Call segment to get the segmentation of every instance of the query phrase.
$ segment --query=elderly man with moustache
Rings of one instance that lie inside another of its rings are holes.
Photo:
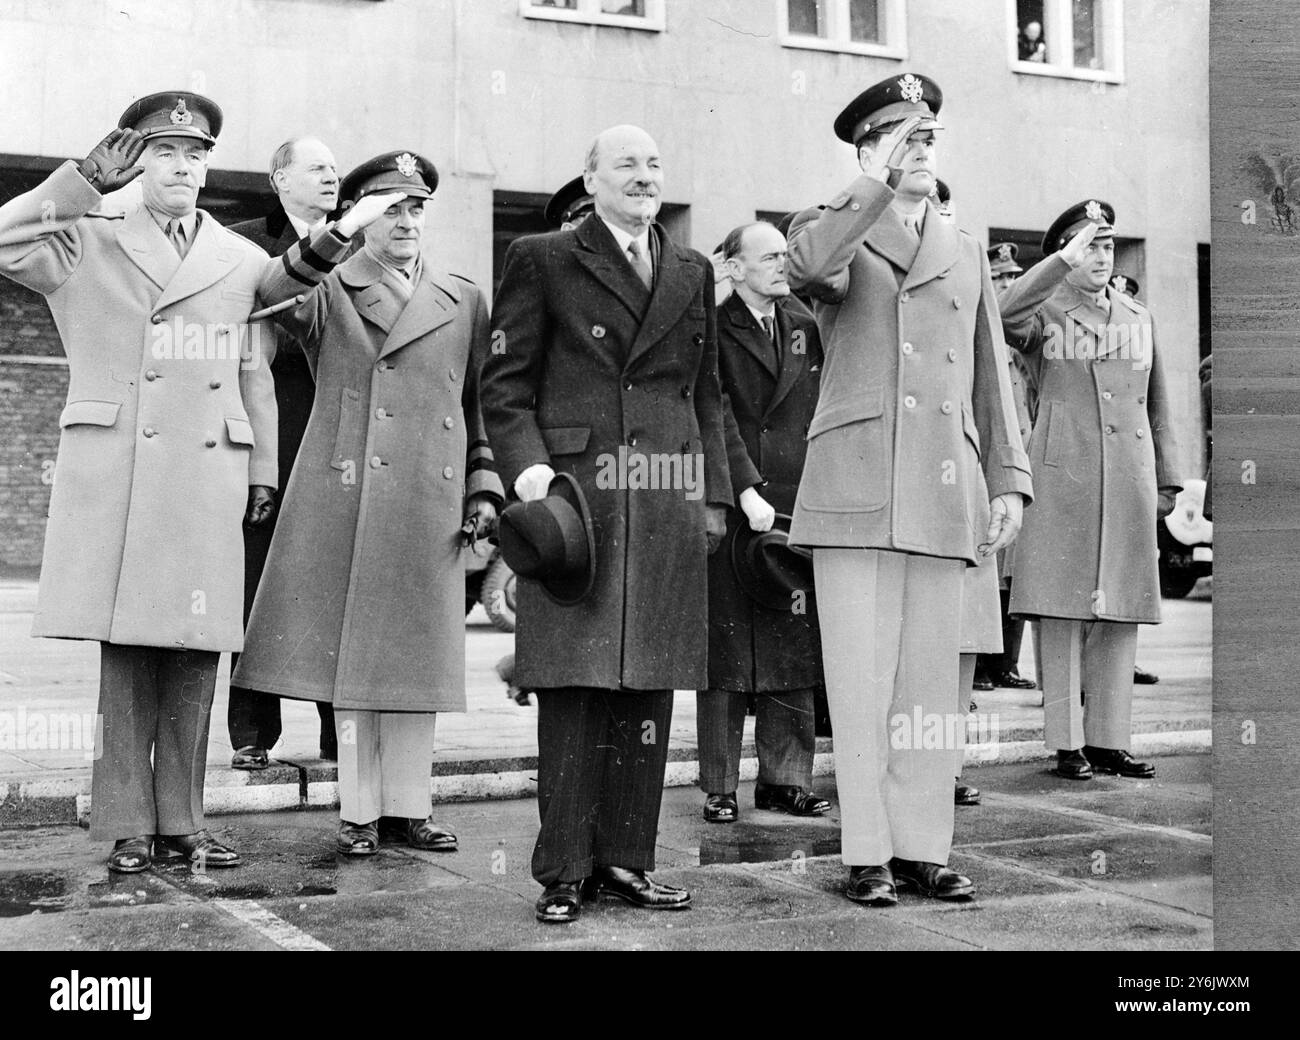
[[[281,256],[293,243],[319,229],[337,205],[339,180],[334,156],[327,146],[315,137],[295,137],[281,144],[271,158],[269,179],[277,197],[274,207],[264,216],[229,227],[276,257]],[[277,350],[272,364],[279,420],[279,489],[276,495],[277,513],[310,415],[315,387],[306,357],[300,345],[282,329],[277,329]],[[232,685],[229,691],[227,722],[233,752],[232,768],[258,771],[269,764],[269,753],[281,736],[280,698]],[[275,515],[267,524],[245,527],[245,587],[244,622],[248,621],[275,527]],[[321,758],[331,761],[338,757],[332,708],[328,703],[318,702]],[[232,655],[232,671],[237,667],[238,655]]]
[[[1019,439],[987,263],[981,245],[936,214],[926,200],[935,186],[935,131],[942,95],[932,79],[907,73],[871,86],[849,104],[835,121],[836,136],[855,147],[862,174],[823,209],[804,210],[791,224],[791,284],[812,294],[826,358],[791,530],[791,543],[812,547],[828,697],[834,730],[837,784],[842,812],[842,859],[850,868],[846,896],[869,905],[892,905],[904,884],[931,898],[967,898],[974,882],[946,866],[953,834],[953,779],[963,745],[965,714],[954,712],[964,571],[1012,542],[1032,491],[1027,460]]]
[[[338,735],[340,818],[336,845],[343,856],[376,854],[385,817],[412,848],[454,852],[458,840],[430,816],[430,781],[436,713],[466,710],[462,528],[486,534],[502,496],[478,412],[478,373],[488,348],[488,318],[483,296],[471,281],[436,268],[421,255],[427,205],[438,185],[434,164],[409,150],[380,154],[352,171],[340,185],[346,213],[268,266],[260,290],[272,304],[294,301],[276,317],[303,345],[316,380],[317,394],[248,626],[247,645],[232,680],[250,689],[333,704]],[[364,230],[365,246],[345,261],[352,235]]]
[[[91,839],[115,841],[108,869],[131,874],[149,868],[151,854],[183,857],[205,868],[236,866],[241,857],[202,828],[208,727],[220,653],[242,647],[242,521],[255,526],[269,518],[276,481],[276,407],[269,364],[275,347],[271,329],[248,323],[266,254],[195,206],[223,120],[218,105],[197,93],[174,91],[143,97],[128,108],[113,131],[79,165],[68,161],[36,188],[0,207],[0,272],[46,297],[68,356],[69,384],[48,523],[33,635],[96,640],[102,645],[98,712],[104,724],[92,775]],[[143,204],[125,208],[100,201],[139,176]]]
[[[711,265],[702,255],[674,244],[655,222],[664,186],[663,162],[654,140],[641,128],[619,125],[599,134],[588,153],[583,179],[596,208],[576,229],[518,239],[507,254],[493,315],[493,349],[483,372],[483,413],[504,484],[525,504],[545,498],[557,473],[574,477],[590,508],[595,542],[594,580],[588,595],[570,606],[551,598],[538,580],[519,579],[516,682],[538,692],[539,800],[541,827],[531,868],[544,889],[534,911],[542,923],[576,921],[587,899],[602,891],[646,909],[680,909],[690,905],[691,893],[651,880],[674,689],[707,685],[706,555],[720,542],[731,497],[718,376]],[[645,488],[598,479],[612,459],[673,459],[703,472],[703,486]]]

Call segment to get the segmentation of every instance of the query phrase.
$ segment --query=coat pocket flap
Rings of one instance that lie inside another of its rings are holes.
[[[256,446],[251,423],[246,419],[226,416],[225,421],[228,438],[232,443],[252,447]]]
[[[580,454],[585,450],[590,437],[590,427],[581,427],[566,427],[544,428],[540,431],[547,450],[552,455]]]
[[[883,413],[883,391],[879,388],[874,388],[858,396],[833,403],[823,408],[819,409],[808,429],[807,439],[811,439],[830,430],[854,422],[880,417]]]
[[[109,427],[114,426],[121,406],[120,402],[91,400],[81,400],[68,403],[61,414],[59,422],[61,428],[82,424]]]

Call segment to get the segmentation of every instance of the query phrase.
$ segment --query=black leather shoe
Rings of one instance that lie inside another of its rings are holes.
[[[1083,754],[1094,770],[1098,772],[1132,778],[1148,779],[1154,776],[1155,768],[1153,764],[1136,760],[1126,749],[1108,749],[1084,746]]]
[[[608,893],[639,907],[649,909],[677,910],[688,908],[691,903],[690,891],[654,882],[643,870],[635,870],[612,866],[597,866],[589,884],[589,894]]]
[[[254,745],[239,748],[232,757],[231,767],[235,769],[253,771],[264,770],[269,766],[269,754],[267,749]]]
[[[893,858],[890,865],[898,887],[914,889],[924,896],[940,899],[963,899],[973,896],[974,886],[971,879],[943,865]]]
[[[182,856],[192,863],[197,864],[204,868],[222,868],[239,866],[242,861],[240,856],[235,850],[218,843],[206,829],[185,835],[158,835],[155,840],[155,846],[158,851],[175,856]]]
[[[995,687],[993,680],[984,675],[976,675],[972,682],[972,690],[984,692],[992,691]]]
[[[108,870],[118,873],[135,873],[147,870],[151,864],[152,834],[117,840],[108,859]]]
[[[723,823],[735,822],[738,817],[738,802],[735,792],[728,794],[721,794],[711,793],[707,796],[703,811],[703,817],[706,822]]]
[[[957,780],[954,789],[954,804],[960,806],[974,806],[980,804],[981,793],[978,788]]]
[[[1085,781],[1093,779],[1093,768],[1081,750],[1058,750],[1056,766],[1053,771],[1057,775],[1065,779]]]
[[[1036,681],[1021,677],[1014,669],[996,674],[993,678],[995,685],[1002,688],[1017,689],[1031,689],[1036,687]]]
[[[570,923],[577,920],[581,913],[583,901],[583,890],[586,883],[586,879],[580,881],[556,882],[546,887],[542,895],[535,903],[535,914],[537,921],[545,923]]]
[[[1158,676],[1139,667],[1135,666],[1134,671],[1134,684],[1152,685],[1156,684],[1160,681]]]
[[[831,804],[828,800],[796,786],[761,785],[756,785],[754,797],[756,809],[779,811],[798,816],[819,816],[829,811]]]
[[[376,820],[366,824],[356,824],[340,819],[336,840],[336,848],[341,855],[362,857],[376,854],[379,847],[379,829]]]
[[[411,819],[407,820],[406,835],[407,844],[412,848],[423,850],[446,852],[454,852],[458,850],[458,843],[455,835],[435,824],[431,816],[423,820]]]
[[[895,879],[888,864],[880,866],[851,866],[845,896],[852,901],[871,906],[894,906],[898,901]]]

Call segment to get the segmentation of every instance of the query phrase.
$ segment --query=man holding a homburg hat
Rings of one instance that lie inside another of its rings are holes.
[[[1002,297],[1002,318],[1008,341],[1022,353],[1037,389],[1037,412],[1029,450],[1038,494],[1015,552],[1010,613],[1041,621],[1039,657],[1045,708],[1045,743],[1057,753],[1056,773],[1068,779],[1090,780],[1095,771],[1140,778],[1153,776],[1155,767],[1130,755],[1132,695],[1138,624],[1160,622],[1160,604],[1155,523],[1172,509],[1181,472],[1169,414],[1162,360],[1155,344],[1152,318],[1145,307],[1108,284],[1113,272],[1115,211],[1108,203],[1091,198],[1070,207],[1055,220],[1043,239],[1044,259],[1010,287]]]
[[[974,891],[972,880],[946,867],[953,833],[953,779],[964,742],[965,717],[955,704],[964,570],[1013,542],[1032,491],[1028,463],[1019,438],[987,261],[980,244],[940,216],[927,199],[935,187],[935,133],[942,94],[931,79],[906,72],[882,81],[857,96],[835,120],[836,135],[854,146],[862,173],[822,209],[806,209],[791,223],[790,284],[812,295],[826,359],[790,532],[791,543],[812,548],[842,819],[842,858],[850,868],[846,896],[869,905],[892,905],[902,884],[936,898],[966,898]]]
[[[233,683],[283,696],[333,703],[338,738],[340,817],[337,845],[343,855],[367,856],[377,852],[381,817],[395,821],[401,836],[414,849],[455,850],[457,839],[430,818],[430,780],[436,712],[465,710],[463,526],[469,538],[488,533],[502,497],[478,411],[478,373],[488,348],[488,318],[483,296],[470,280],[436,269],[421,255],[426,206],[439,181],[432,162],[403,149],[377,156],[347,174],[340,187],[346,213],[266,266],[260,293],[273,304],[303,296],[301,303],[278,312],[277,319],[304,347],[317,384],[313,408],[289,484]],[[356,232],[364,231],[365,245],[339,266]]]
[[[220,652],[242,648],[243,523],[264,524],[273,509],[272,491],[277,481],[276,406],[269,364],[275,345],[270,329],[248,323],[266,254],[195,207],[222,119],[220,108],[202,95],[174,90],[141,98],[82,163],[66,162],[39,186],[0,207],[0,272],[46,297],[68,356],[69,378],[33,635],[98,640],[101,645],[99,712],[104,725],[92,776],[91,839],[116,841],[108,866],[119,873],[147,870],[152,853],[179,855],[208,867],[236,866],[240,857],[203,830],[203,794],[209,721]],[[139,176],[143,203],[128,208],[100,202]]]

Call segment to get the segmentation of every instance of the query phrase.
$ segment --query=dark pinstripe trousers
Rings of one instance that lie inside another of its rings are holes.
[[[654,857],[672,714],[673,691],[626,691],[571,687],[538,690],[538,790],[541,827],[532,858],[532,875],[542,885],[588,878],[595,864],[650,871],[654,869]]]

